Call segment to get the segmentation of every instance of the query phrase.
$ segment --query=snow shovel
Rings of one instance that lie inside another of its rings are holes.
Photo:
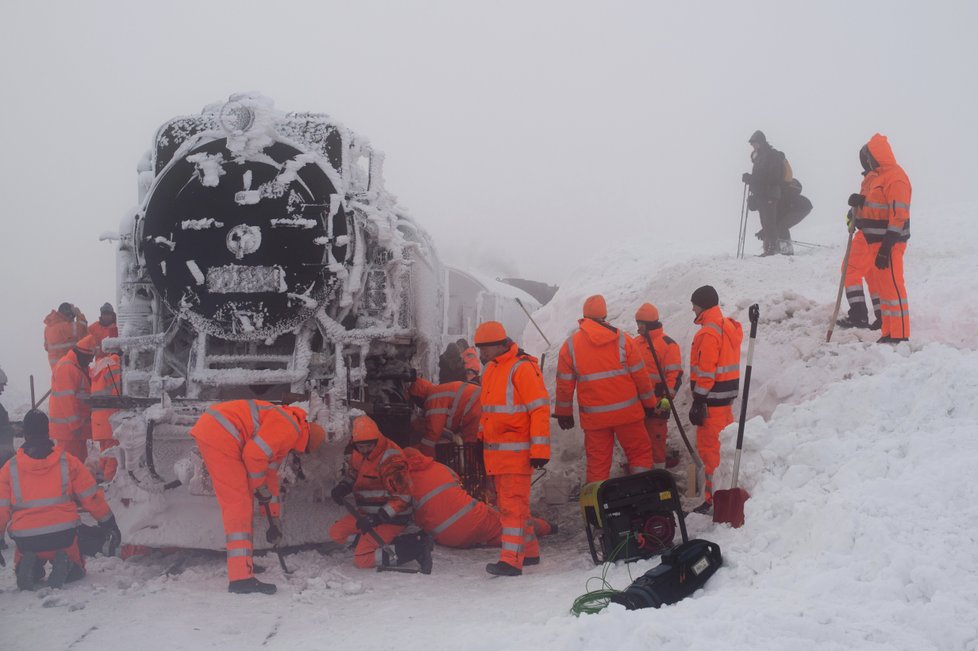
[[[285,562],[283,554],[276,543],[273,547],[273,550],[277,555],[279,563],[284,574],[291,575],[294,571],[289,570]],[[263,506],[269,525],[269,532],[274,530],[278,533],[278,528],[274,523],[270,508],[270,504],[266,501]]]
[[[687,450],[695,465],[687,467],[687,497],[694,497],[700,494],[701,488],[700,479],[704,465],[696,450],[691,444],[684,430],[674,403],[674,398],[665,380],[666,376],[656,353],[650,335],[646,332],[645,336],[660,378],[661,378],[666,397],[670,404],[670,408]]]
[[[751,324],[749,345],[743,395],[739,421],[735,455],[730,489],[714,491],[713,500],[713,523],[730,523],[734,528],[738,528],[744,524],[744,504],[750,497],[749,493],[744,489],[737,486],[743,442],[752,366],[752,359],[756,337],[759,314],[759,306],[755,304],[749,307],[749,317]]]
[[[844,289],[844,282],[851,250],[851,246],[855,229],[854,221],[850,220],[847,245],[842,266],[842,273],[837,294],[837,298],[826,336],[826,343],[830,342],[834,330],[841,305],[841,301]]]
[[[368,526],[367,530],[363,533],[370,536],[391,559],[396,559],[396,554],[394,550],[373,528]],[[377,572],[388,571],[407,573],[421,573],[420,568],[409,568],[390,565],[385,565],[381,563],[377,565]],[[349,497],[345,497],[342,502],[348,511],[354,518],[359,519],[363,516],[352,502]]]

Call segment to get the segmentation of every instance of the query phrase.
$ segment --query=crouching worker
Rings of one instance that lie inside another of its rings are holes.
[[[502,527],[500,513],[485,503],[475,499],[463,489],[455,472],[413,448],[404,449],[411,478],[411,492],[415,506],[414,521],[434,538],[435,543],[454,548],[468,548],[480,546],[500,547],[502,542]],[[532,517],[533,526],[526,538],[524,565],[538,564],[540,554],[537,536],[546,536],[557,532],[557,525],[540,518]]]
[[[411,481],[405,456],[400,447],[382,434],[374,421],[369,416],[359,416],[353,421],[352,450],[343,479],[330,494],[337,504],[350,507],[350,496],[352,492],[358,515],[349,514],[333,524],[329,531],[330,538],[337,543],[355,545],[354,564],[359,568],[400,565],[417,560],[423,573],[431,573],[431,538],[425,535],[410,534],[400,535],[411,519],[412,511]],[[373,536],[379,536],[384,546]]]
[[[424,433],[418,448],[425,455],[434,458],[437,444],[447,437],[448,442],[453,442],[452,435],[456,435],[464,442],[474,443],[478,441],[479,424],[481,419],[480,386],[474,383],[457,381],[436,385],[419,377],[409,386],[409,393],[413,401],[422,408],[424,415]]]
[[[324,442],[326,433],[318,424],[308,422],[305,411],[298,407],[276,405],[260,400],[235,400],[217,404],[207,409],[190,431],[197,444],[212,482],[221,511],[226,538],[229,592],[274,594],[276,585],[259,581],[254,577],[252,524],[255,507],[253,496],[262,508],[267,504],[271,514],[266,541],[276,546],[282,539],[280,491],[277,470],[289,452],[312,453]]]
[[[76,457],[67,453],[49,438],[48,417],[42,412],[33,409],[24,416],[25,442],[17,452],[0,470],[0,538],[9,525],[10,536],[16,543],[14,562],[17,585],[21,590],[33,590],[45,574],[45,562],[52,563],[47,586],[58,588],[85,575],[84,563],[78,547],[77,528],[80,524],[78,505],[93,516],[110,538],[110,547],[117,546],[121,536],[114,517],[91,473]]]

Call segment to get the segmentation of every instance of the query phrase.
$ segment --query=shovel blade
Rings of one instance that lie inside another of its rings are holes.
[[[732,489],[715,491],[713,495],[713,523],[730,523],[735,529],[740,527],[745,523],[744,504],[751,497],[745,489],[737,487]]]

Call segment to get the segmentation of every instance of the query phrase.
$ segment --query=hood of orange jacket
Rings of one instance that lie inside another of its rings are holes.
[[[578,321],[582,333],[593,345],[597,346],[612,345],[617,347],[618,343],[618,330],[612,326],[600,323],[590,318],[583,318]]]
[[[897,163],[886,136],[876,133],[872,137],[867,144],[868,149],[877,163],[882,167],[896,165]]]
[[[16,452],[17,460],[17,471],[22,475],[33,475],[37,476],[44,475],[56,464],[58,464],[63,448],[59,445],[54,445],[49,454],[42,458],[36,458],[27,454],[23,446]]]
[[[423,471],[429,467],[434,463],[434,459],[424,454],[412,447],[403,448],[404,455],[407,461],[408,467],[411,472]]]
[[[44,324],[48,326],[56,325],[62,323],[69,323],[72,321],[70,319],[61,313],[56,310],[52,310],[44,319]]]

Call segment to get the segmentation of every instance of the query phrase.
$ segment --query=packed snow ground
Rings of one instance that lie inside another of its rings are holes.
[[[560,521],[561,533],[542,542],[543,561],[520,578],[488,578],[483,569],[497,551],[436,549],[432,576],[377,573],[353,569],[348,551],[327,556],[308,550],[286,557],[295,574],[286,579],[273,557],[266,557],[264,578],[280,585],[275,597],[228,595],[222,556],[161,554],[125,562],[113,557],[90,560],[88,578],[64,590],[18,593],[10,567],[0,573],[0,649],[66,648],[228,649],[542,649],[978,649],[978,509],[973,496],[978,424],[978,369],[976,293],[974,209],[916,218],[907,261],[908,293],[914,322],[911,344],[875,345],[878,333],[837,331],[830,345],[823,341],[837,286],[843,245],[799,251],[795,257],[749,258],[686,256],[672,247],[636,246],[601,255],[580,268],[536,318],[552,342],[545,371],[552,381],[557,348],[575,324],[584,296],[601,291],[608,297],[611,321],[631,331],[633,310],[646,299],[657,303],[667,330],[687,353],[694,330],[688,298],[694,288],[707,282],[717,286],[724,310],[746,323],[746,308],[755,301],[762,308],[740,482],[752,495],[746,506],[746,526],[735,530],[695,514],[687,518],[690,535],[719,543],[726,563],[699,594],[668,608],[630,612],[614,605],[598,615],[572,616],[568,607],[600,569],[591,563],[575,502],[558,503],[574,492],[581,472],[581,432],[553,430],[554,458],[535,510]],[[658,563],[655,559],[612,568],[607,577],[617,589]],[[727,486],[736,426],[724,432],[724,461],[717,475],[721,487]],[[546,346],[530,326],[524,334],[525,348],[539,354]],[[684,391],[680,413],[689,408]]]

